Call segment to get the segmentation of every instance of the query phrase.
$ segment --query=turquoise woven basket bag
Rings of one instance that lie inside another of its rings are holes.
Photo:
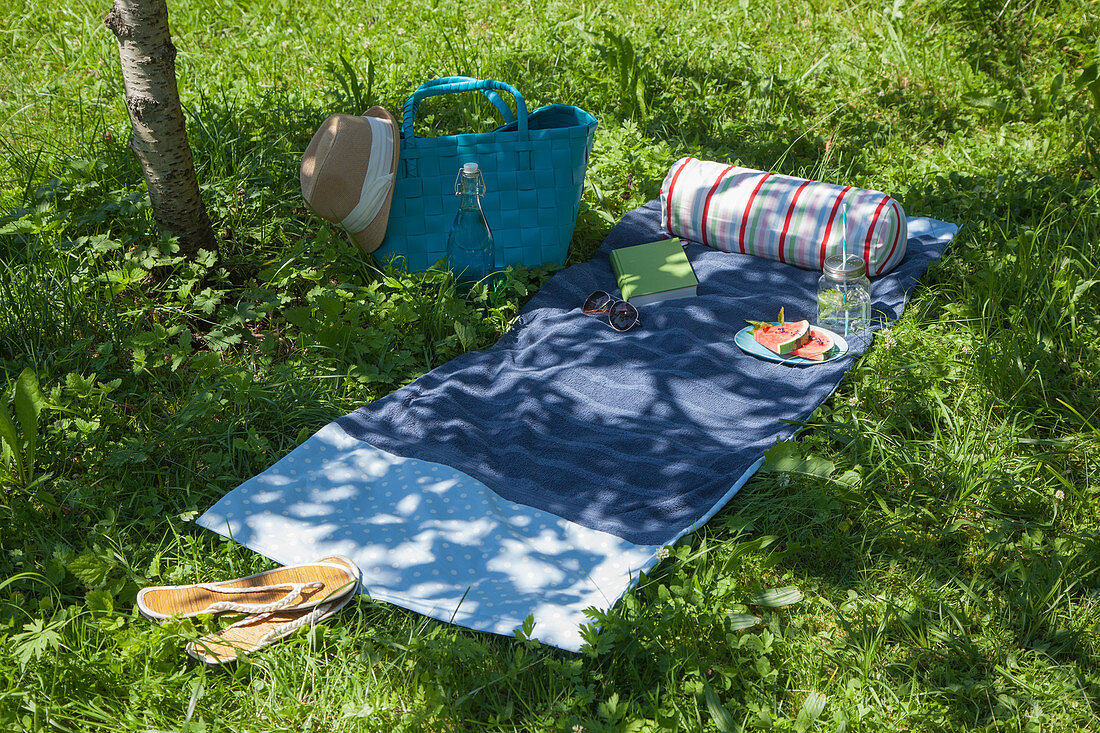
[[[539,108],[529,113],[520,92],[507,83],[464,77],[443,77],[422,84],[407,100],[402,113],[400,155],[386,237],[374,256],[414,271],[423,271],[445,256],[447,236],[459,204],[455,192],[455,177],[464,163],[476,160],[482,172],[486,192],[481,204],[495,240],[495,267],[564,263],[574,229],[597,121],[590,113],[574,106],[555,104]],[[423,98],[478,90],[492,102],[506,123],[489,132],[418,138],[414,133],[414,121]],[[514,98],[515,114],[501,95],[501,91]]]

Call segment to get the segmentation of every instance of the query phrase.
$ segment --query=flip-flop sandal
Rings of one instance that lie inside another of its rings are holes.
[[[285,610],[313,609],[351,585],[358,586],[360,573],[354,563],[341,556],[330,556],[312,563],[282,567],[242,578],[219,582],[176,586],[160,586],[144,588],[138,594],[136,603],[141,613],[150,618],[162,620],[174,617],[186,618],[210,613],[233,612],[256,614]]]
[[[288,636],[303,626],[311,627],[333,615],[347,604],[354,596],[360,585],[357,581],[339,590],[312,609],[282,610],[248,616],[218,631],[204,636],[186,645],[186,650],[189,655],[205,664],[214,666],[232,663],[242,655],[247,655]],[[359,570],[353,565],[349,568],[358,580]]]

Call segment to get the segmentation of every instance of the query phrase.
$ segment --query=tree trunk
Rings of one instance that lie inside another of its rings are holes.
[[[198,186],[177,88],[174,61],[177,52],[171,41],[166,0],[114,0],[112,8],[105,18],[105,24],[115,35],[119,44],[121,66],[132,129],[129,145],[142,165],[155,219],[161,232],[177,237],[182,255],[193,256],[202,248],[216,253],[216,241]]]

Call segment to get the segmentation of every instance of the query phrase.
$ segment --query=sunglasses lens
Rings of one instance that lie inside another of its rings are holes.
[[[601,291],[596,291],[589,295],[582,307],[583,313],[588,314],[607,312],[608,306],[611,299],[608,293]]]
[[[619,331],[624,331],[628,330],[638,322],[638,312],[634,306],[624,301],[616,302],[611,308],[609,315],[609,321],[612,327]]]

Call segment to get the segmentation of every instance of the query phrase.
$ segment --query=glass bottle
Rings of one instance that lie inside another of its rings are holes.
[[[870,283],[865,262],[857,256],[851,254],[846,257],[835,255],[826,258],[818,286],[818,317],[817,324],[844,336],[856,335],[870,328],[870,308],[871,302]]]
[[[459,281],[469,283],[479,281],[493,272],[495,255],[493,236],[484,215],[481,205],[481,197],[485,192],[484,180],[476,162],[468,162],[463,165],[456,178],[455,193],[460,197],[459,206],[448,236],[447,247],[447,264]]]

